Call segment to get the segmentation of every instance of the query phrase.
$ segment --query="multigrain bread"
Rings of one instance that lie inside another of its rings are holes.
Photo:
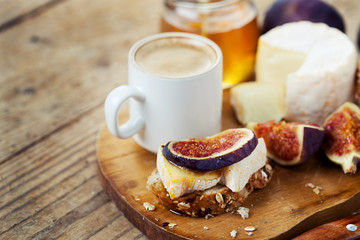
[[[244,188],[239,192],[233,192],[226,186],[219,184],[204,191],[197,191],[171,200],[164,186],[156,168],[148,179],[147,186],[159,199],[162,203],[164,205],[172,211],[184,215],[194,217],[206,217],[213,216],[233,211],[240,207],[247,196],[255,189],[260,189],[265,187],[270,180],[273,174],[273,170],[268,160],[264,167],[253,174]]]

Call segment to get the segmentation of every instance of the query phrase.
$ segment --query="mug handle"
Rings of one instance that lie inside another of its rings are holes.
[[[105,106],[104,104],[105,112],[105,117],[107,126],[111,134],[119,138],[128,138],[132,136],[138,132],[144,125],[144,120],[139,114],[135,114],[124,124],[120,126],[118,123],[118,114],[120,107],[126,100],[130,98],[134,98],[140,101],[145,101],[145,97],[143,93],[137,89],[133,87],[125,85],[127,86],[120,86],[112,90],[108,95],[105,101]]]

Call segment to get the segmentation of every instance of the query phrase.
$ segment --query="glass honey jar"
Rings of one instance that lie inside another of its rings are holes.
[[[257,10],[252,1],[246,0],[164,0],[164,10],[161,21],[161,32],[175,31],[195,33],[206,37],[212,40],[219,45],[223,53],[223,88],[228,88],[244,81],[250,80],[254,75],[254,68],[257,43],[259,36],[259,28],[257,22]]]

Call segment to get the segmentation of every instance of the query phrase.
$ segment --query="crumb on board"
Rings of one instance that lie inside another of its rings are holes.
[[[148,202],[144,202],[143,205],[147,212],[148,211],[154,211],[155,210],[155,206],[152,204]]]
[[[232,230],[230,233],[230,236],[234,238],[236,237],[237,233],[237,231],[236,230]]]
[[[169,223],[168,226],[169,228],[173,228],[178,225],[175,223]]]
[[[308,183],[304,186],[311,188],[312,190],[315,194],[319,194],[322,189],[322,187],[314,185],[313,183]]]
[[[243,207],[239,207],[236,212],[240,215],[241,215],[242,218],[245,219],[249,218],[249,210],[250,212],[249,208]]]
[[[204,226],[203,229],[208,230],[210,229],[206,226]]]
[[[317,186],[313,189],[313,191],[315,194],[319,194],[322,189],[321,187]]]

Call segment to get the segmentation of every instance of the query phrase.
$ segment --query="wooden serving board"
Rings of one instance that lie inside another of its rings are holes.
[[[332,163],[320,153],[300,166],[287,168],[274,164],[274,177],[265,189],[255,191],[244,201],[244,206],[250,208],[250,215],[248,219],[242,219],[240,215],[229,213],[207,219],[185,217],[172,213],[158,202],[156,198],[146,187],[147,178],[155,167],[156,155],[145,150],[136,144],[133,139],[120,140],[112,136],[104,125],[100,130],[97,143],[97,153],[100,179],[105,190],[123,213],[133,224],[151,238],[156,239],[232,239],[230,232],[235,229],[238,233],[235,239],[249,239],[249,235],[242,229],[247,226],[257,227],[250,239],[289,239],[317,226],[346,216],[360,209],[360,171],[352,175],[347,175],[343,173],[340,167]],[[229,93],[225,90],[223,108],[223,129],[242,127],[237,123],[229,102]],[[156,207],[156,211],[146,211],[143,205],[144,202],[154,203]],[[315,194],[311,189],[305,185],[311,183],[322,188],[319,194]],[[175,227],[171,228],[167,227],[165,223],[177,223]],[[121,117],[127,118],[125,111]],[[204,229],[205,225],[209,229]]]

